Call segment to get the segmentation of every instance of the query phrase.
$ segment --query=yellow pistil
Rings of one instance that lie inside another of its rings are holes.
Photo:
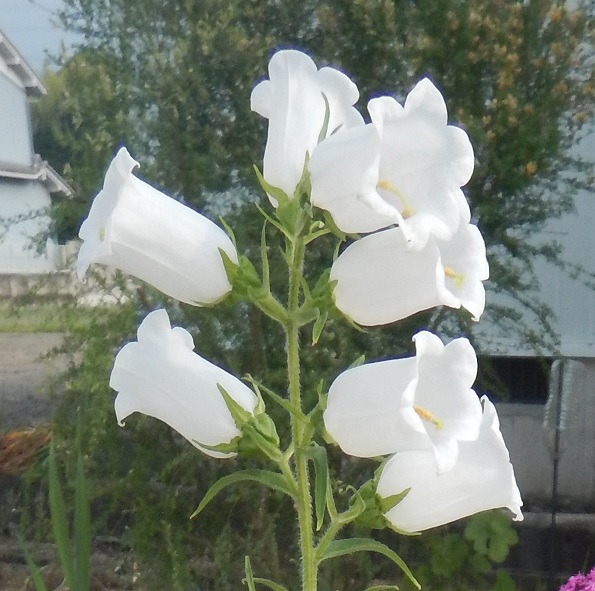
[[[457,287],[461,287],[464,281],[465,277],[463,273],[458,273],[450,267],[444,267],[445,276],[453,280]]]
[[[101,227],[98,232],[100,241],[103,241],[105,238],[105,227]]]
[[[442,420],[435,417],[433,415],[430,411],[417,406],[413,406],[414,410],[422,420],[426,421],[434,425],[437,430],[443,429],[444,424]]]
[[[401,214],[404,219],[410,218],[415,214],[415,210],[409,205],[405,197],[395,186],[391,184],[389,180],[385,179],[381,179],[377,184],[377,188],[385,190],[395,195],[401,202],[403,209]]]

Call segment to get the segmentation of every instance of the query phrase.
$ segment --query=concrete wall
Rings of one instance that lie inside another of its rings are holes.
[[[25,89],[4,71],[0,70],[0,161],[16,164],[28,165],[32,164],[33,152],[32,135],[30,123],[29,110]]]

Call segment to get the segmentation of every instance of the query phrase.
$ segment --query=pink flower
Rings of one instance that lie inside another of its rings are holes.
[[[595,591],[595,567],[586,575],[581,573],[571,576],[567,582],[560,588],[560,591]]]

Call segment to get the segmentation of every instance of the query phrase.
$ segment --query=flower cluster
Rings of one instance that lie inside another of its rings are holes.
[[[465,308],[478,321],[485,307],[484,281],[489,274],[484,241],[478,228],[470,222],[470,210],[463,189],[474,169],[474,154],[466,131],[448,123],[445,100],[429,79],[420,80],[401,104],[391,97],[376,98],[368,103],[369,124],[356,108],[359,90],[344,73],[329,67],[319,69],[304,52],[279,50],[269,63],[269,78],[256,85],[251,96],[251,108],[269,121],[261,182],[275,212],[264,216],[281,231],[289,273],[289,300],[285,307],[271,294],[268,277],[261,280],[224,231],[208,219],[132,175],[136,163],[123,147],[116,155],[79,234],[83,241],[77,266],[81,279],[92,262],[114,266],[152,285],[181,302],[201,306],[212,305],[231,292],[253,304],[284,327],[288,364],[288,398],[263,389],[290,414],[293,441],[283,450],[254,380],[254,389],[193,352],[193,338],[183,328],[172,328],[166,310],[152,311],[138,328],[138,341],[125,345],[116,358],[109,384],[118,392],[114,407],[119,424],[136,411],[164,420],[204,453],[221,458],[256,447],[277,464],[278,472],[252,472],[246,476],[293,496],[298,514],[304,566],[304,588],[313,589],[317,564],[333,553],[332,544],[339,529],[365,512],[374,511],[383,523],[405,533],[424,530],[491,508],[508,508],[519,521],[522,503],[493,403],[472,391],[478,367],[475,351],[466,337],[445,343],[432,332],[420,331],[413,337],[416,355],[354,366],[336,377],[316,408],[303,412],[299,379],[299,329],[312,322],[319,333],[334,308],[360,326],[387,325],[433,307]],[[318,479],[330,470],[320,468],[322,441],[332,439],[349,455],[382,459],[372,483],[374,492],[371,504],[356,491],[346,514],[338,514],[326,483],[316,487],[316,519],[320,523],[328,512],[331,526],[314,549],[307,461],[316,461]],[[313,298],[302,273],[305,247],[325,232],[345,241],[328,274],[327,288],[333,298]],[[322,414],[324,430],[310,418]],[[263,247],[263,269],[269,268]]]
[[[579,573],[570,577],[568,581],[560,588],[560,591],[595,591],[595,566],[587,575]]]

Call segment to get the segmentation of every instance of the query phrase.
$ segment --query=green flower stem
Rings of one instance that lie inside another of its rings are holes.
[[[317,563],[314,545],[312,509],[308,465],[308,457],[304,450],[307,443],[305,439],[309,432],[305,424],[291,415],[292,439],[295,451],[295,472],[297,483],[297,491],[295,502],[298,519],[302,566],[302,591],[317,591]],[[290,250],[288,259],[290,266],[288,304],[288,319],[286,324],[287,358],[290,403],[297,409],[302,409],[300,378],[299,320],[297,316],[299,308],[299,299],[305,249],[305,242],[302,236],[296,236],[289,243]]]

